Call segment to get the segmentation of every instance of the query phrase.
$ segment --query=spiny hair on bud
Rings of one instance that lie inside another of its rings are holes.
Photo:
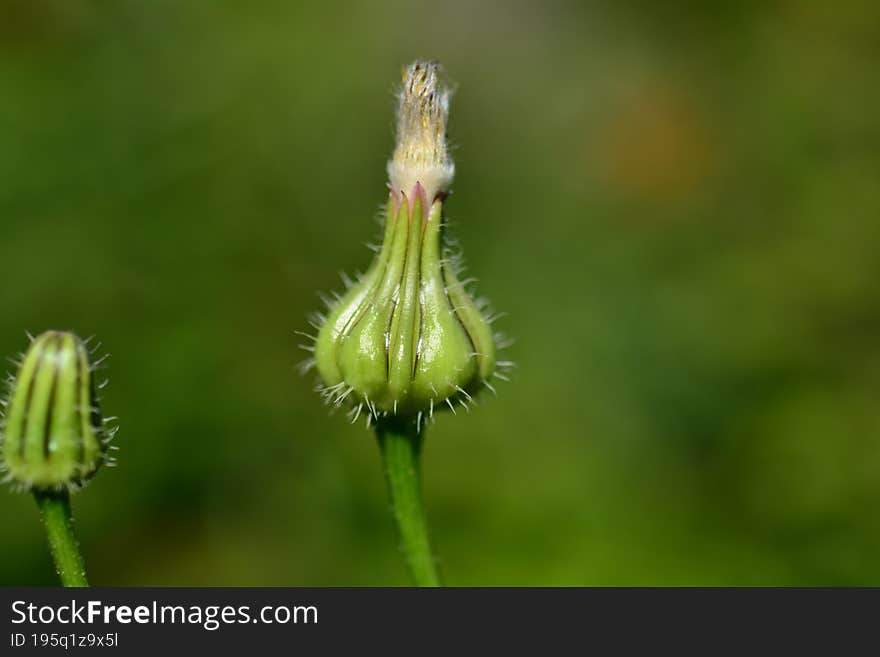
[[[348,420],[352,425],[365,413],[367,430],[375,422],[383,418],[398,417],[398,406],[396,402],[390,411],[382,411],[366,395],[362,398],[358,397],[353,386],[342,382],[330,386],[319,383],[314,388],[326,405],[330,407],[331,415],[348,402],[349,410],[345,413]],[[444,397],[438,396],[429,398],[427,409],[416,413],[412,419],[418,433],[427,425],[436,422],[435,409],[448,408],[453,415],[457,415],[457,409],[461,408],[469,413],[471,407],[479,405],[473,395],[460,386],[452,384],[456,393]],[[496,388],[487,380],[482,384],[496,396]],[[311,367],[301,373],[306,373]]]

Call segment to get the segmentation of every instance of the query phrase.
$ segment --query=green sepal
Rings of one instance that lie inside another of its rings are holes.
[[[432,412],[439,404],[468,401],[495,371],[495,347],[491,329],[456,276],[451,260],[443,252],[443,202],[438,197],[425,212],[425,194],[418,185],[410,199],[405,194],[393,195],[389,201],[382,247],[366,274],[334,305],[316,337],[315,359],[326,401],[337,405],[349,400],[355,409],[365,406],[373,417],[382,414],[413,416]]]

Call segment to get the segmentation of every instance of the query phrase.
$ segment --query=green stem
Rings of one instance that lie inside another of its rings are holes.
[[[416,586],[433,587],[441,585],[428,538],[427,523],[421,494],[420,457],[422,438],[413,424],[390,420],[380,420],[376,428],[394,516],[401,540],[403,552],[412,577]]]
[[[35,492],[34,495],[46,529],[50,550],[63,586],[68,587],[88,587],[84,562],[79,550],[79,546],[73,530],[73,521],[68,492]]]

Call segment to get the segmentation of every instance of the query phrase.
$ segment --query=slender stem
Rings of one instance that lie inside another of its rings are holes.
[[[68,587],[88,587],[84,563],[73,528],[73,521],[68,492],[38,492],[34,493],[46,530],[50,550],[63,586]]]
[[[401,540],[403,552],[412,577],[416,586],[432,587],[441,586],[428,537],[427,523],[421,494],[420,457],[422,439],[414,424],[382,419],[378,422],[376,429],[395,520]]]

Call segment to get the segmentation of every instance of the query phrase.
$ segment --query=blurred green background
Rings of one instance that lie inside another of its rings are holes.
[[[450,123],[458,173],[448,211],[480,290],[508,315],[499,328],[517,339],[508,356],[519,364],[513,380],[468,416],[441,416],[427,438],[424,467],[427,502],[442,569],[452,585],[597,585],[880,584],[880,88],[877,2],[473,2],[305,3],[289,2],[0,0],[0,353],[13,356],[27,345],[24,330],[67,329],[100,337],[110,354],[105,412],[121,417],[119,468],[103,470],[74,503],[80,537],[95,585],[394,585],[408,582],[398,550],[373,435],[328,412],[296,369],[298,337],[321,291],[341,288],[338,273],[366,267],[393,137],[393,95],[402,66],[418,56],[441,59],[457,86]],[[32,498],[0,490],[0,584],[56,583]]]

